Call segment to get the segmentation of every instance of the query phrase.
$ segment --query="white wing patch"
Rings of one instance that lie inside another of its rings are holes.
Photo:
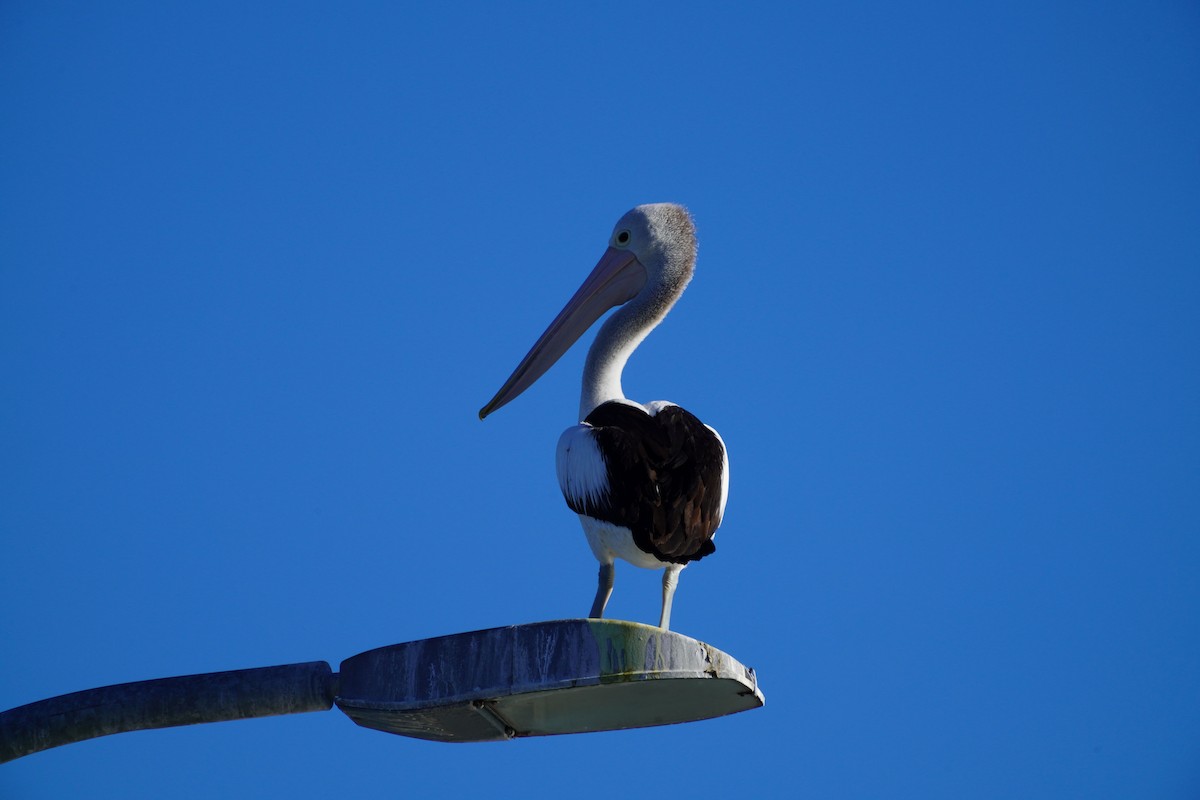
[[[590,425],[580,424],[567,429],[559,439],[556,456],[556,469],[559,485],[563,494],[580,506],[586,502],[596,506],[606,499],[609,491],[607,467]]]

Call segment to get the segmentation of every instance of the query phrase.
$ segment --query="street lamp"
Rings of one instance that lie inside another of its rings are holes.
[[[765,704],[754,671],[714,647],[670,630],[617,620],[580,619],[534,623],[451,635],[377,648],[344,660],[336,675],[325,661],[152,680],[92,689],[39,701],[0,713],[0,763],[60,745],[127,731],[339,708],[357,724],[390,733],[445,742],[495,741],[523,737],[635,728],[701,720],[760,707]]]

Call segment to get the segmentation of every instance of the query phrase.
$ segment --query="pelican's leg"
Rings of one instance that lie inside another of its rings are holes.
[[[669,625],[674,594],[677,586],[679,575],[684,565],[672,564],[665,569],[662,582],[663,592],[662,609],[659,626],[665,630],[669,630]]]
[[[601,563],[599,570],[597,591],[589,617],[597,619],[603,618],[605,608],[613,590],[615,567],[613,563]]]

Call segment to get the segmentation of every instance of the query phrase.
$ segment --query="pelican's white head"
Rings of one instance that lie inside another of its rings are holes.
[[[603,397],[613,385],[619,397],[620,371],[632,350],[664,316],[681,294],[692,277],[696,255],[695,227],[687,210],[675,203],[642,204],[623,215],[614,227],[607,250],[589,276],[535,344],[494,397],[478,412],[481,419],[517,397],[547,371],[598,318],[614,306],[627,306],[607,322],[596,344],[604,339],[604,352],[597,354],[595,345],[589,355],[588,375],[595,373],[592,390],[588,388],[589,377],[585,377],[585,394]]]
[[[673,289],[676,296],[683,291],[693,274],[697,248],[694,224],[690,215],[683,206],[671,203],[641,204],[623,215],[614,227],[609,243],[610,248],[631,251],[647,272],[647,286],[658,284],[665,289]]]

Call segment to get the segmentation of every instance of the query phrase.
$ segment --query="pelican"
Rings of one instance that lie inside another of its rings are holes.
[[[601,619],[612,592],[617,558],[642,568],[663,569],[660,627],[668,630],[672,603],[680,572],[688,564],[714,552],[713,537],[722,519],[727,500],[729,468],[725,445],[715,430],[672,402],[654,401],[644,405],[625,398],[621,383],[622,371],[635,349],[669,312],[692,278],[697,250],[694,223],[681,205],[665,203],[637,206],[619,219],[595,268],[491,400],[478,412],[481,420],[520,395],[540,377],[609,309],[620,306],[600,328],[585,361],[578,424],[567,429],[559,439],[556,460],[558,482],[568,506],[579,515],[586,538],[600,565],[597,591],[589,616]]]

